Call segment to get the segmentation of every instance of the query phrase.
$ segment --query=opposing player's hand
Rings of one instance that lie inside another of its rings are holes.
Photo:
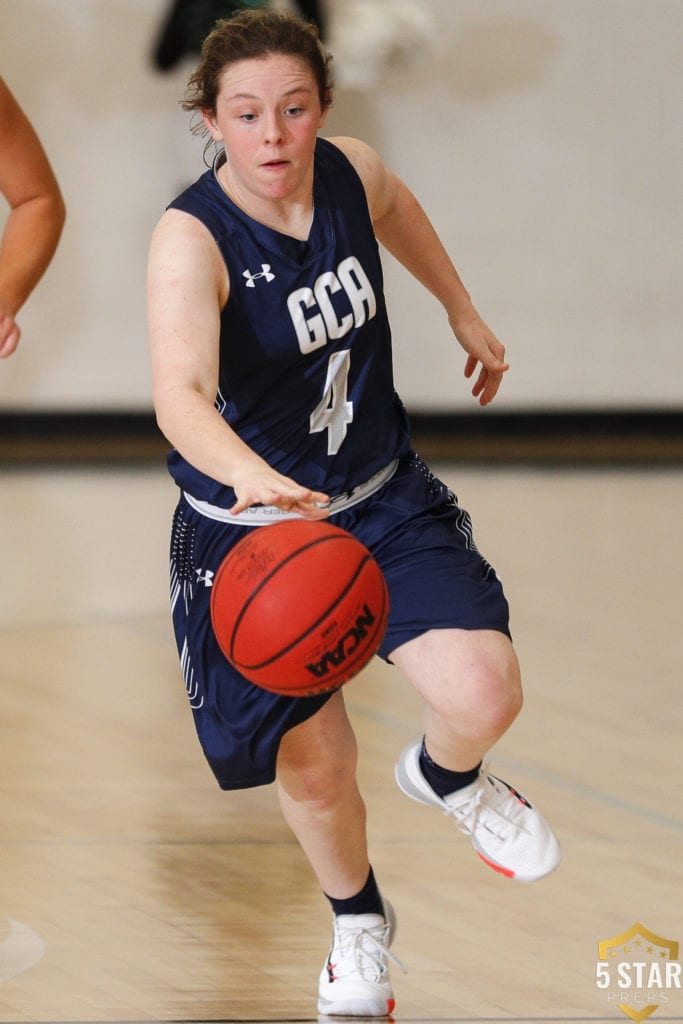
[[[0,358],[5,358],[11,355],[17,347],[20,337],[20,330],[13,317],[0,308]]]
[[[286,512],[294,512],[307,519],[315,520],[324,518],[328,516],[329,497],[325,493],[312,491],[265,465],[250,467],[232,483],[238,499],[229,511],[234,514],[244,511],[252,505],[273,505]]]
[[[480,367],[472,388],[472,395],[479,400],[479,404],[485,406],[493,400],[500,386],[504,374],[509,368],[509,364],[504,361],[505,349],[502,344],[477,314],[473,314],[456,321],[451,317],[450,323],[458,341],[468,355],[464,372],[465,378],[471,378]]]

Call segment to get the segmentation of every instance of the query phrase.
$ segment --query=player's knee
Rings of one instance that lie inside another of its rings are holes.
[[[293,799],[323,806],[327,804],[334,805],[351,786],[355,785],[357,760],[357,747],[354,735],[349,731],[348,735],[333,738],[321,736],[321,741],[308,744],[288,743],[285,735],[278,755],[277,768],[278,779]]]
[[[497,693],[497,705],[493,711],[493,724],[498,734],[505,732],[517,717],[521,710],[523,702],[523,695],[520,680],[507,678],[498,684]]]
[[[521,682],[515,665],[505,669],[495,665],[483,665],[472,684],[473,704],[482,736],[496,737],[502,735],[509,727],[520,712],[523,700]]]
[[[299,799],[318,805],[321,810],[326,806],[336,806],[351,786],[355,785],[355,765],[342,762],[337,764],[327,763],[316,764],[310,763],[296,768],[296,789]]]
[[[493,742],[506,731],[520,712],[522,704],[522,690],[518,671],[514,662],[508,666],[484,659],[471,667],[466,679],[460,680],[458,685],[454,686],[445,705],[433,707],[436,711],[451,722],[454,730],[461,734],[465,731],[471,739]]]

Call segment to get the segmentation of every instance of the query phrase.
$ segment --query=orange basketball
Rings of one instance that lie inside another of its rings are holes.
[[[211,618],[217,641],[227,660],[250,681],[270,691],[289,696],[309,696],[336,689],[363,668],[378,649],[385,631],[389,607],[388,594],[383,574],[370,552],[348,532],[322,521],[290,520],[253,529],[230,551],[215,575],[211,597]]]

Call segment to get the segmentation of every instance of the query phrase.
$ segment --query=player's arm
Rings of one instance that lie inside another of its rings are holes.
[[[452,262],[431,223],[415,196],[400,179],[386,168],[377,153],[358,139],[331,139],[350,159],[364,184],[376,237],[397,260],[440,301],[447,313],[452,330],[468,356],[464,376],[471,377],[480,366],[472,391],[482,405],[488,404],[495,396],[508,365],[504,361],[505,348],[479,316]]]
[[[20,332],[15,320],[16,315],[44,273],[55,251],[65,219],[65,208],[60,190],[38,136],[4,81],[0,77],[0,189],[10,208],[0,242],[0,358],[9,356],[18,344]]]
[[[148,310],[154,405],[160,430],[191,465],[214,479],[235,489],[237,500],[231,511],[238,512],[255,503],[272,504],[316,519],[323,515],[318,505],[328,500],[326,495],[309,490],[277,472],[240,439],[221,416],[214,404],[218,387],[220,315],[230,292],[227,272],[219,252],[207,229],[194,217],[172,209],[164,214],[151,239],[148,269]]]

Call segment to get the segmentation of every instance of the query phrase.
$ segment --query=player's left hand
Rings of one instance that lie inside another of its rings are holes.
[[[495,396],[500,386],[504,374],[509,368],[509,364],[504,361],[505,349],[502,344],[476,313],[472,311],[467,317],[455,320],[452,316],[449,321],[459,343],[468,355],[464,372],[465,377],[469,379],[474,375],[478,365],[480,369],[472,388],[473,397],[478,398],[481,406],[489,404]]]

